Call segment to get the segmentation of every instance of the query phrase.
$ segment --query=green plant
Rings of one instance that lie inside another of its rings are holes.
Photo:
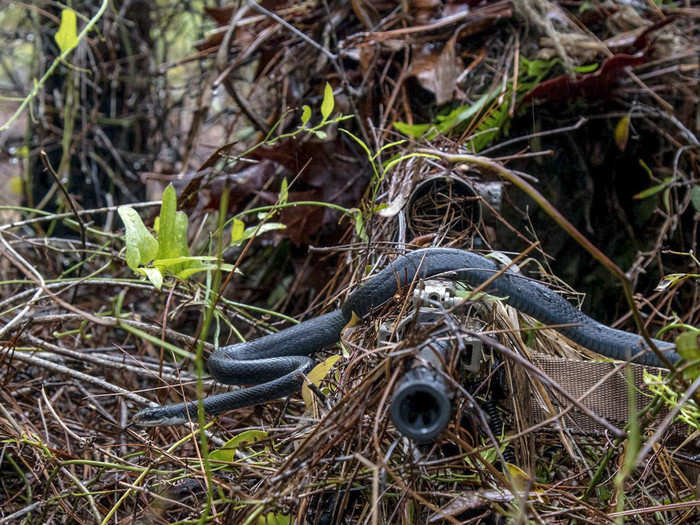
[[[667,379],[660,373],[654,374],[645,369],[643,379],[648,388],[653,395],[658,395],[669,409],[676,407],[682,395],[672,388]],[[700,432],[700,408],[694,399],[689,399],[680,409],[677,418],[685,423],[695,430]]]
[[[529,60],[521,55],[517,85],[514,89],[512,82],[508,82],[505,89],[491,91],[484,94],[473,104],[456,107],[445,114],[437,114],[435,123],[417,124],[410,125],[402,122],[394,122],[394,127],[403,134],[415,138],[434,139],[438,134],[449,135],[462,132],[469,127],[471,132],[469,141],[474,152],[479,152],[491,144],[502,134],[507,133],[512,113],[527,93],[536,87],[549,73],[558,60]]]
[[[133,271],[148,278],[158,290],[162,287],[164,276],[171,275],[180,279],[185,279],[198,272],[220,268],[225,271],[233,271],[233,265],[223,264],[215,256],[190,256],[187,242],[188,218],[184,212],[176,210],[176,196],[174,187],[170,184],[163,193],[160,215],[155,221],[154,228],[157,232],[156,239],[145,226],[136,210],[128,206],[120,206],[117,211],[125,225],[126,262]]]

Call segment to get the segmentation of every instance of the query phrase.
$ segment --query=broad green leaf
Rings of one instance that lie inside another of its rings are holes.
[[[236,244],[243,240],[243,237],[245,229],[245,222],[237,218],[234,218],[231,233],[231,244]]]
[[[328,373],[335,363],[340,359],[341,355],[333,355],[317,365],[311,370],[307,376],[308,380],[315,385],[319,386],[323,378],[325,378]],[[302,395],[307,409],[313,408],[314,394],[305,382],[302,386]]]
[[[321,106],[321,112],[324,123],[332,112],[334,107],[334,97],[333,90],[330,84],[326,82],[325,87],[323,100]]]
[[[264,516],[260,515],[257,519],[257,525],[291,525],[292,521],[291,516],[285,514],[269,512]]]
[[[620,151],[625,151],[628,142],[629,136],[629,130],[630,126],[631,118],[630,114],[627,114],[619,120],[615,128],[614,133],[614,139],[617,146]]]
[[[235,458],[235,453],[239,448],[246,447],[263,440],[267,438],[268,436],[267,432],[260,430],[247,430],[230,439],[222,448],[211,451],[209,455],[210,460],[225,462],[233,462]]]
[[[691,190],[691,200],[692,204],[696,211],[700,212],[700,185],[695,185]]]
[[[158,250],[158,243],[156,240],[146,228],[137,212],[133,208],[126,206],[119,206],[118,213],[125,226],[126,260],[129,267],[134,271],[141,265],[147,264],[157,256]]]
[[[286,178],[283,178],[278,198],[278,204],[286,204],[288,201],[288,183]]]
[[[161,272],[158,268],[148,267],[142,267],[137,270],[141,272],[149,279],[156,289],[160,290],[162,286],[163,280],[163,276]]]
[[[307,126],[306,125],[310,119],[312,112],[311,108],[307,105],[303,105],[302,109],[302,113],[301,120],[303,126]]]
[[[54,37],[60,49],[62,54],[76,47],[78,43],[77,32],[77,20],[76,13],[71,9],[62,9],[61,16],[61,22],[59,28]]]

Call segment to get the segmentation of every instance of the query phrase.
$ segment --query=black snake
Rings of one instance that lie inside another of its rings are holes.
[[[339,341],[341,331],[351,320],[353,313],[361,318],[393,296],[399,288],[408,285],[415,279],[437,276],[466,283],[475,287],[481,285],[499,271],[497,263],[473,252],[447,248],[426,248],[398,257],[349,296],[342,308],[258,339],[220,348],[209,357],[208,366],[211,375],[220,383],[256,385],[204,398],[203,405],[206,415],[213,415],[287,396],[300,390],[303,378],[315,364],[309,355]],[[664,366],[647,347],[642,337],[606,326],[587,316],[549,288],[517,273],[506,271],[491,282],[484,291],[500,297],[509,305],[547,325],[573,325],[556,329],[571,340],[602,355],[619,360],[638,354],[634,362],[651,366]],[[134,424],[148,426],[173,425],[197,419],[198,401],[151,407],[138,412],[133,419]],[[653,340],[670,362],[675,363],[679,358],[671,343]]]

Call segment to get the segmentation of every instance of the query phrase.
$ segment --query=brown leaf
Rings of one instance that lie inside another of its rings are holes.
[[[204,10],[207,15],[214,20],[219,27],[223,26],[228,25],[234,12],[237,7],[233,6],[227,6],[225,7],[204,7]]]
[[[410,74],[415,76],[422,87],[434,93],[437,104],[442,104],[451,100],[455,87],[457,76],[457,66],[455,52],[455,47],[456,33],[445,45],[440,52],[433,52],[421,54],[413,60],[411,67]]]

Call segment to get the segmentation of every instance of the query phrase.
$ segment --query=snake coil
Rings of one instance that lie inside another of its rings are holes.
[[[354,314],[361,318],[392,297],[400,289],[415,280],[437,276],[463,282],[475,287],[480,285],[500,270],[492,260],[471,252],[447,248],[428,248],[414,251],[397,258],[350,295],[340,309],[252,341],[219,348],[209,358],[208,367],[212,376],[221,383],[253,386],[208,397],[202,401],[205,413],[210,416],[283,397],[299,391],[305,374],[313,368],[315,362],[308,356],[339,341],[342,329],[348,324]],[[610,358],[624,360],[629,356],[637,356],[633,361],[650,366],[664,366],[655,354],[651,353],[640,336],[606,326],[585,315],[552,290],[517,273],[506,271],[490,283],[484,291],[500,297],[509,305],[547,325],[573,325],[556,329],[576,343]],[[164,406],[154,406],[136,413],[132,423],[144,426],[174,425],[197,419],[198,401]],[[679,359],[669,342],[652,340],[672,364]]]

